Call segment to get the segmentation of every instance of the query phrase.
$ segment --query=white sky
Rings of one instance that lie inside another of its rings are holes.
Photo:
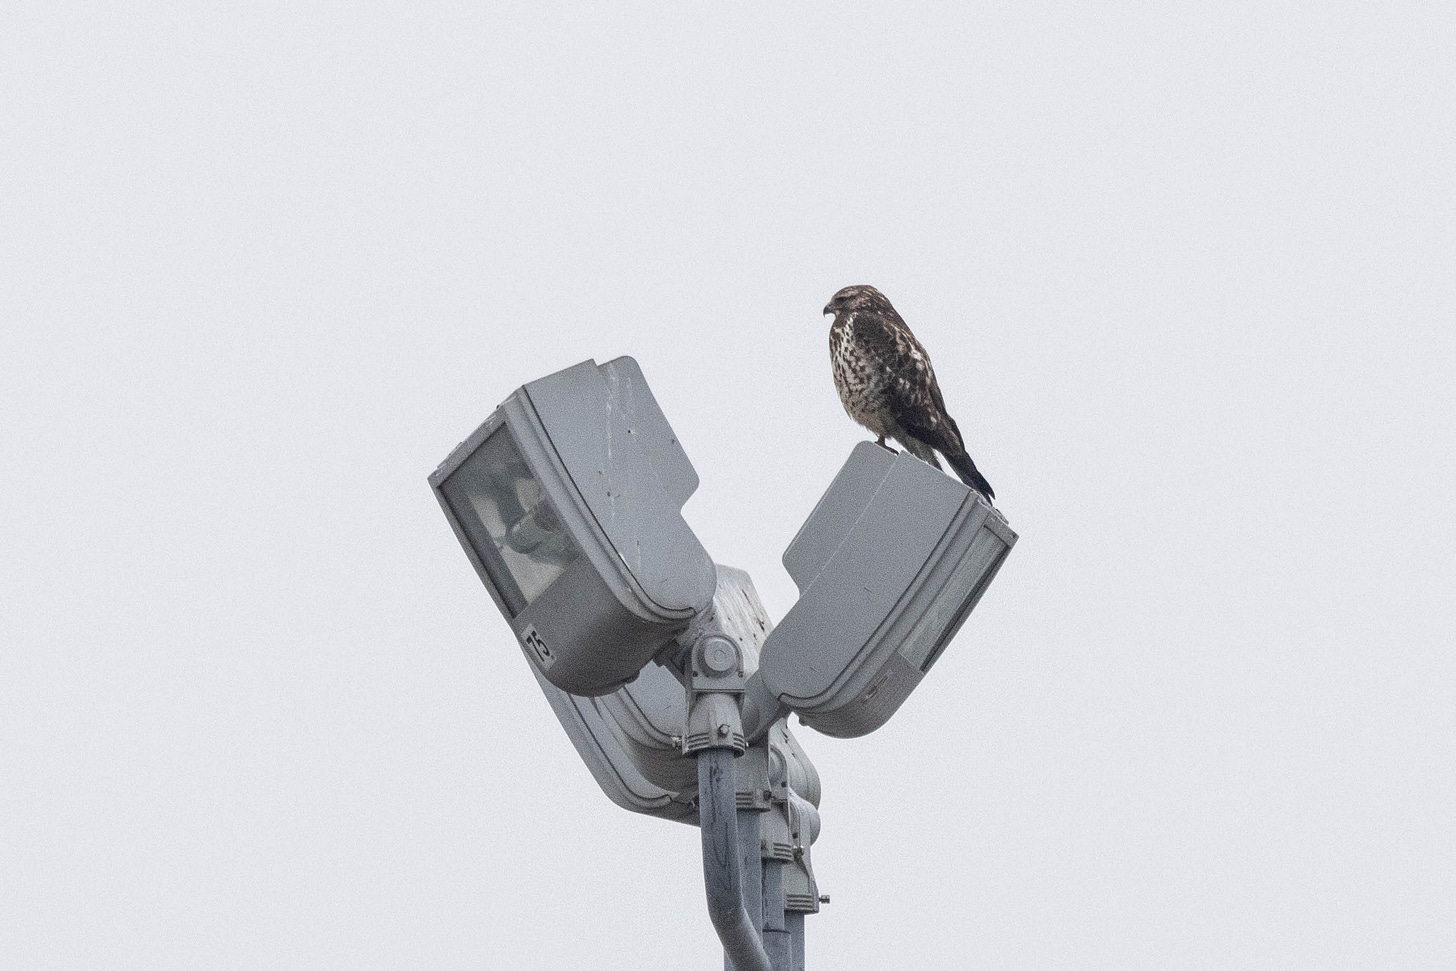
[[[1456,8],[1448,3],[1262,2],[778,7],[491,4],[9,4],[0,22],[0,966],[31,969],[715,968],[718,956],[703,901],[696,831],[615,809],[579,763],[430,494],[424,477],[514,386],[588,357],[636,356],[703,479],[685,513],[716,560],[748,569],[775,618],[794,602],[778,556],[861,433],[842,413],[829,377],[822,303],[843,284],[869,282],[886,291],[931,351],[949,404],[1022,541],[966,628],[894,721],[864,740],[799,735],[825,781],[816,872],[834,902],[808,924],[810,969],[1448,969],[1456,965],[1456,402]]]

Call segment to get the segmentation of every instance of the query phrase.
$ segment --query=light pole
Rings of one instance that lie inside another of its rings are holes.
[[[714,564],[680,514],[698,478],[634,360],[624,357],[599,366],[589,360],[519,388],[430,475],[429,482],[465,551],[518,639],[534,675],[576,749],[607,796],[625,809],[700,826],[709,913],[731,971],[789,971],[804,968],[804,918],[821,904],[809,850],[819,831],[819,777],[786,724],[789,712],[825,734],[851,738],[877,729],[901,706],[963,623],[1017,540],[1002,515],[961,483],[913,457],[866,443],[857,446],[783,556],[801,596],[777,628],[771,623],[746,572]]]

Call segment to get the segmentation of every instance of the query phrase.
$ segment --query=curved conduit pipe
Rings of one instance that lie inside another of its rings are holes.
[[[705,884],[709,915],[726,954],[733,963],[734,971],[775,971],[744,907],[742,897],[736,813],[735,752],[728,748],[711,748],[698,752],[699,810]]]

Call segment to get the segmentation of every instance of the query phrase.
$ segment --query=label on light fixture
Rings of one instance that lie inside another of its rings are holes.
[[[532,624],[528,624],[522,632],[521,636],[523,644],[533,653],[543,670],[547,670],[554,664],[556,659],[554,654]]]

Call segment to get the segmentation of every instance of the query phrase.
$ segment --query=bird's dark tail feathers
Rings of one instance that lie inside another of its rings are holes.
[[[990,484],[978,470],[974,462],[965,451],[955,455],[944,453],[945,457],[958,476],[966,485],[982,494],[989,500],[994,500],[994,492]]]

